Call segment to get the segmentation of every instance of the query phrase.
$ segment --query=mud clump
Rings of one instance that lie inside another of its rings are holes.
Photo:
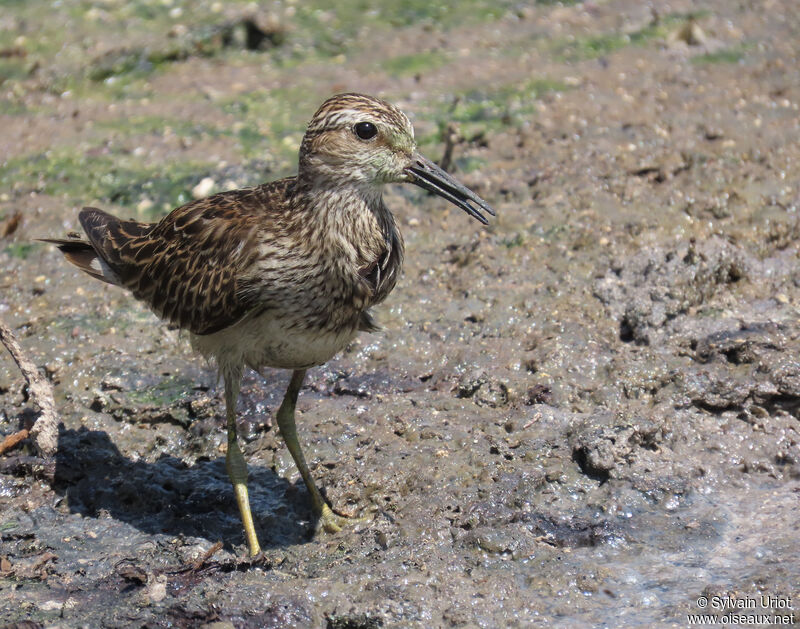
[[[496,379],[491,378],[483,372],[475,372],[461,378],[455,389],[457,398],[470,399],[478,406],[482,406],[492,408],[499,408],[507,406],[509,402],[509,391],[506,384]]]
[[[690,242],[669,250],[644,251],[621,263],[614,265],[609,273],[595,284],[594,293],[620,322],[620,339],[646,345],[658,342],[664,335],[664,329],[675,319],[706,303],[717,291],[748,276],[748,270],[754,262],[745,252],[721,238],[714,237],[701,242]]]

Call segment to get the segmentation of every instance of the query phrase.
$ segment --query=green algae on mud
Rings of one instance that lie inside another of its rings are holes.
[[[234,0],[224,4],[205,0],[200,2],[135,0],[124,3],[111,2],[103,7],[71,3],[52,3],[40,0],[13,4],[15,28],[0,29],[0,49],[8,49],[17,42],[24,55],[3,61],[4,75],[16,78],[27,72],[31,64],[51,63],[58,58],[54,65],[55,75],[72,74],[96,82],[132,75],[141,78],[172,64],[197,56],[226,56],[230,59],[247,58],[249,50],[229,55],[226,47],[235,34],[227,32],[238,19],[253,15],[253,4],[244,0]],[[361,0],[345,0],[331,10],[329,3],[314,0],[292,6],[291,11],[275,12],[274,33],[269,33],[271,46],[265,50],[275,62],[331,57],[351,51],[360,29],[369,28],[386,30],[426,23],[445,29],[498,18],[516,6],[512,1],[494,2],[471,0],[454,6],[438,2],[397,3],[386,0],[373,3],[367,12]],[[86,63],[86,51],[81,49],[87,41],[105,42],[104,52],[95,55]],[[113,46],[109,33],[125,32],[125,46]]]
[[[21,46],[25,63],[37,65],[51,92],[97,102],[157,99],[150,82],[172,65],[179,64],[192,57],[223,54],[190,44],[194,41],[206,41],[216,25],[228,19],[209,3],[159,3],[139,1],[124,5],[94,8],[31,2],[16,7],[19,32],[12,38],[13,29],[0,30],[0,43]],[[128,206],[149,198],[158,213],[165,205],[178,205],[188,199],[187,193],[201,178],[213,174],[214,164],[171,160],[162,168],[113,152],[89,157],[72,148],[37,154],[11,154],[0,168],[0,186],[36,191],[64,197],[71,203],[102,202]],[[226,63],[247,63],[260,56],[277,64],[311,62],[329,47],[324,38],[338,37],[347,51],[357,52],[358,43],[351,30],[355,15],[361,15],[361,24],[384,28],[386,24],[404,24],[408,27],[436,19],[437,28],[445,29],[500,17],[514,5],[479,1],[460,4],[457,10],[439,4],[415,3],[398,7],[391,3],[379,3],[364,15],[361,2],[346,2],[333,13],[314,3],[298,6],[286,20],[293,25],[288,40],[265,52],[226,51],[220,59]],[[243,160],[260,157],[269,149],[278,157],[277,173],[290,173],[294,167],[298,142],[308,117],[308,85],[296,85],[290,88],[270,88],[220,99],[221,110],[239,119],[236,123],[198,124],[165,120],[182,137],[231,138]],[[98,122],[97,137],[104,131],[130,138],[157,130],[158,120],[134,116]],[[445,57],[431,51],[386,59],[387,67],[401,74],[440,67]],[[485,129],[492,116],[508,116],[508,111],[478,112],[466,103],[452,112],[467,126]],[[157,33],[164,35],[177,24],[185,24],[188,35],[167,45],[158,43]],[[21,100],[0,98],[6,113],[27,114],[36,112]],[[44,11],[55,11],[36,34],[26,26]],[[104,35],[116,28],[126,32],[125,46],[113,45]],[[101,52],[80,48],[79,41],[99,37]],[[466,171],[481,167],[480,160],[459,158],[458,165]],[[529,85],[518,98],[534,97],[538,88]],[[12,75],[6,83],[20,89],[22,76]],[[246,3],[232,3],[234,12],[245,9]],[[68,27],[52,28],[56,17]],[[497,102],[514,94],[497,93]],[[524,116],[518,104],[510,107]],[[9,60],[17,69],[18,59]],[[441,120],[449,114],[443,109]]]
[[[19,242],[9,244],[5,247],[4,252],[11,257],[26,260],[36,245],[32,243]]]
[[[749,46],[745,45],[728,47],[715,51],[696,56],[692,58],[692,63],[696,65],[727,64],[731,64],[740,63],[744,58]]]
[[[442,144],[447,142],[450,127],[454,125],[459,137],[469,142],[485,142],[491,133],[497,133],[517,128],[529,121],[535,114],[537,100],[547,95],[565,91],[571,88],[563,82],[546,78],[534,78],[518,83],[470,89],[448,95],[446,99],[440,97],[424,103],[417,113],[418,118],[435,124],[435,131],[418,134],[417,141],[423,149],[439,150]],[[486,164],[481,158],[474,156],[460,156],[454,161],[460,172],[469,172],[484,168]]]
[[[62,197],[70,204],[112,203],[118,205],[134,206],[143,198],[148,198],[157,212],[162,212],[164,206],[174,207],[191,200],[191,189],[210,172],[214,172],[215,165],[186,161],[172,162],[167,166],[158,166],[128,155],[93,155],[81,154],[69,149],[50,150],[37,155],[7,159],[0,168],[0,187],[11,189],[34,190],[39,193]],[[148,219],[152,214],[146,214],[139,218]]]
[[[570,41],[563,42],[556,46],[556,55],[570,61],[587,60],[605,56],[630,46],[643,46],[653,40],[666,38],[669,32],[678,24],[709,15],[707,11],[690,13],[669,13],[663,16],[654,15],[649,23],[637,29],[626,32],[618,31],[574,39]]]
[[[305,104],[309,92],[297,85],[291,88],[262,89],[223,98],[217,104],[223,112],[235,116],[238,121],[233,131],[240,143],[242,154],[248,157],[262,154],[266,146],[275,155],[278,162],[276,169],[280,172],[285,172],[295,167],[300,140],[312,113]]]
[[[438,51],[428,51],[400,55],[390,58],[383,62],[383,67],[389,74],[399,76],[408,75],[412,75],[431,70],[446,64],[448,61],[444,54]]]

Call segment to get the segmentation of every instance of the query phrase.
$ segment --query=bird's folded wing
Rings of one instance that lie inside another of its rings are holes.
[[[177,209],[159,223],[153,226],[133,221],[123,221],[101,211],[86,208],[79,217],[92,245],[116,276],[119,284],[131,290],[135,297],[145,302],[160,316],[173,324],[197,334],[211,334],[234,324],[259,305],[253,293],[241,290],[242,275],[256,256],[255,232],[257,213],[247,211],[248,191],[238,190],[213,196]]]

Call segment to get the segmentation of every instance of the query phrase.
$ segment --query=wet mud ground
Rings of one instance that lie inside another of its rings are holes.
[[[798,265],[800,190],[800,14],[792,0],[749,3],[613,1],[577,4],[465,4],[458,10],[380,8],[370,13],[344,2],[340,13],[287,4],[147,3],[6,4],[0,23],[0,224],[0,314],[53,384],[63,423],[55,461],[41,461],[25,446],[0,457],[0,623],[55,627],[615,627],[690,626],[689,613],[723,614],[722,601],[756,601],[755,613],[783,615],[766,626],[797,621],[800,598],[800,271]],[[279,370],[247,375],[239,410],[254,513],[265,556],[250,563],[224,467],[223,403],[213,367],[192,354],[186,341],[121,291],[81,276],[36,237],[58,237],[77,228],[77,209],[90,203],[126,216],[153,220],[195,194],[290,174],[304,123],[324,98],[342,89],[377,93],[413,115],[423,152],[438,160],[452,136],[451,170],[498,209],[498,218],[485,230],[455,209],[410,187],[392,187],[386,195],[408,242],[404,278],[376,315],[384,330],[360,337],[344,354],[311,372],[299,401],[298,430],[311,468],[333,506],[368,519],[338,534],[316,536],[306,491],[272,421],[289,376]],[[0,434],[12,434],[34,414],[20,374],[6,357],[0,363]]]

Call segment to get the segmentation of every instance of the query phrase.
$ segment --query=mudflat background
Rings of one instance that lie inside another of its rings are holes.
[[[455,8],[427,2],[279,2],[265,3],[153,1],[0,2],[0,315],[53,384],[62,423],[56,460],[43,462],[24,444],[0,457],[0,623],[20,627],[684,627],[703,611],[725,620],[723,606],[753,602],[746,613],[771,615],[761,626],[795,623],[800,612],[800,271],[798,264],[800,193],[800,12],[795,1],[460,2]],[[488,229],[410,185],[386,190],[408,244],[404,278],[376,315],[385,330],[361,337],[342,355],[311,372],[299,401],[299,434],[313,471],[334,507],[368,518],[335,535],[316,535],[306,492],[272,421],[288,378],[285,372],[248,373],[239,410],[255,517],[265,554],[249,562],[224,463],[223,406],[214,368],[192,354],[186,341],[121,291],[81,275],[38,239],[76,231],[78,208],[91,204],[138,220],[155,220],[192,197],[292,174],[304,125],[322,100],[339,91],[361,91],[388,98],[412,116],[422,152],[446,165],[499,211]],[[0,361],[0,435],[14,433],[35,415],[20,374],[6,355]]]

